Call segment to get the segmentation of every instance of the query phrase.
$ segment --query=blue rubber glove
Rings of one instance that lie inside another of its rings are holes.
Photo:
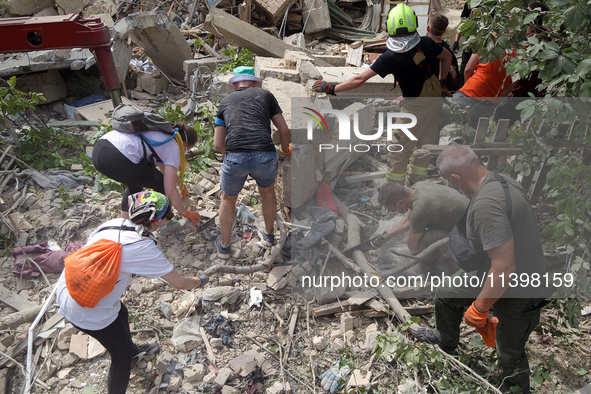
[[[339,369],[339,361],[336,364],[326,371],[319,377],[321,380],[321,385],[324,389],[326,391],[333,393],[343,387],[343,383],[346,378],[350,372],[350,368],[345,365]]]

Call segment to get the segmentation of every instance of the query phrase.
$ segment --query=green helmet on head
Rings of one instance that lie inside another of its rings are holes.
[[[129,209],[128,213],[131,220],[138,216],[146,213],[150,213],[149,218],[150,221],[155,222],[164,217],[170,205],[169,198],[160,193],[152,191],[144,191],[128,196],[129,205]]]
[[[417,31],[418,25],[418,19],[414,10],[410,6],[403,4],[399,4],[390,10],[387,20],[387,31],[390,36],[401,36],[413,34]]]

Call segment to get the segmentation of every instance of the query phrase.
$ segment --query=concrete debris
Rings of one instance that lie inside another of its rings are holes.
[[[51,103],[66,98],[67,96],[66,84],[57,69],[52,69],[45,72],[29,74],[17,80],[16,89],[28,92],[35,92],[43,94],[45,98],[45,103]]]
[[[305,0],[303,3],[303,8],[302,17],[306,22],[304,32],[306,34],[311,34],[323,31],[332,27],[331,20],[329,13],[327,0]]]
[[[158,12],[146,12],[131,15],[118,21],[113,28],[113,36],[115,39],[131,37],[133,41],[143,48],[146,54],[157,67],[167,76],[183,80],[185,75],[183,68],[183,61],[192,59],[191,50],[177,25],[169,20],[164,13]]]

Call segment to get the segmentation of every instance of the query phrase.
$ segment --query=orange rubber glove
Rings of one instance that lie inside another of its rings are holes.
[[[197,225],[197,221],[201,222],[202,221],[201,217],[198,212],[192,211],[187,210],[185,214],[183,215],[182,216],[191,220],[192,224],[195,226]]]
[[[289,145],[289,148],[287,152],[284,152],[282,148],[280,148],[280,152],[286,155],[290,155],[293,149],[293,147],[290,143]]]
[[[181,199],[184,199],[184,197],[188,197],[190,196],[190,192],[188,191],[187,187],[183,185],[183,187],[182,191],[180,195]]]
[[[478,311],[473,302],[464,315],[464,319],[465,323],[475,328],[481,336],[486,346],[493,348],[495,347],[496,331],[496,327],[499,321],[497,317],[489,318],[487,312],[482,312]]]

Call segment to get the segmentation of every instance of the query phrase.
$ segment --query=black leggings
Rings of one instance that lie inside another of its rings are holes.
[[[92,154],[92,160],[96,169],[104,175],[127,186],[121,202],[121,210],[127,212],[128,210],[128,196],[139,192],[146,188],[165,194],[164,185],[164,177],[162,173],[156,169],[146,160],[141,160],[138,164],[134,164],[107,140],[100,138],[94,146]]]
[[[118,316],[115,321],[104,329],[95,331],[83,329],[73,325],[78,329],[93,337],[103,345],[109,353],[111,357],[111,364],[108,376],[107,387],[108,394],[125,394],[129,381],[131,369],[132,359],[135,352],[135,346],[132,340],[128,320],[128,311],[125,305],[121,302],[121,307]]]

